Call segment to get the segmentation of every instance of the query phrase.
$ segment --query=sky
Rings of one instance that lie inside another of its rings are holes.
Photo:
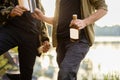
[[[108,6],[108,12],[104,17],[97,21],[96,22],[97,25],[103,27],[103,26],[107,26],[120,25],[120,5],[119,7],[120,3],[120,0],[106,0],[106,2]],[[41,0],[42,3],[45,9],[47,17],[48,16],[53,16],[54,12],[55,4],[55,0]]]

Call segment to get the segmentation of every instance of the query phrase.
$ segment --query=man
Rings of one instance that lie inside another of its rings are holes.
[[[42,20],[48,23],[53,24],[53,46],[58,46],[56,47],[57,55],[57,62],[59,67],[58,80],[77,80],[77,74],[80,64],[81,60],[82,61],[88,51],[89,51],[90,45],[91,47],[94,41],[94,33],[93,26],[94,22],[103,17],[107,12],[107,6],[105,2],[105,0],[56,0],[56,4],[55,15],[54,17],[50,17],[44,16],[40,10],[36,9],[34,14],[32,15],[36,18],[40,20]],[[73,25],[79,29],[81,33],[79,34],[80,38],[79,40],[75,42],[71,42],[70,40],[69,27],[70,29],[69,25],[72,26],[74,26]],[[77,20],[72,20],[72,16],[73,14],[77,14],[78,18]]]
[[[32,79],[33,67],[35,62],[36,56],[36,55],[40,56],[40,54],[38,52],[38,47],[41,45],[43,45],[43,52],[47,52],[48,51],[50,47],[49,43],[49,39],[47,33],[47,29],[45,25],[42,21],[39,21],[32,17],[30,11],[28,11],[25,7],[21,6],[18,5],[18,0],[0,0],[0,55],[1,55],[10,49],[15,47],[18,46],[19,57],[20,75],[20,80],[30,80]],[[43,9],[39,1],[40,0],[36,0],[37,8],[41,9],[41,10]]]

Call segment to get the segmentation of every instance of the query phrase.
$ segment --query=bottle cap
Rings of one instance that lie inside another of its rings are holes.
[[[73,14],[73,20],[76,20],[77,18],[77,14]]]

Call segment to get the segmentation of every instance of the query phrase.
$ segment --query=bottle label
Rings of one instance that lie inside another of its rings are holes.
[[[70,28],[70,38],[73,39],[79,39],[79,30],[72,28]]]

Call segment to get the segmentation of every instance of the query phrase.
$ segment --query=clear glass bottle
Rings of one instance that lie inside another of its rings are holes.
[[[78,28],[74,26],[70,26],[70,39],[73,43],[74,42],[79,40],[79,33],[80,33],[79,29],[76,29]],[[73,16],[73,20],[76,20],[77,19],[77,15],[75,14],[73,14],[72,18]]]

